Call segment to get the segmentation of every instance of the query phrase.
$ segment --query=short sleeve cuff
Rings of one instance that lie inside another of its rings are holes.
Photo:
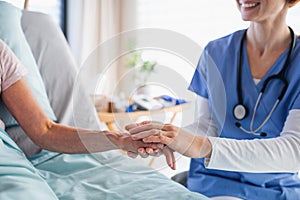
[[[14,75],[7,78],[2,84],[2,88],[1,92],[5,91],[8,88],[19,80],[27,74],[27,69],[22,66],[20,66],[18,71],[16,71]]]

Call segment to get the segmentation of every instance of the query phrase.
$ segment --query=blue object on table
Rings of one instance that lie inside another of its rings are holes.
[[[125,112],[133,112],[134,111],[132,103],[131,105],[127,106],[125,110]]]
[[[183,99],[177,99],[167,95],[163,95],[161,96],[160,97],[160,98],[168,102],[175,102],[175,105],[179,105],[182,104],[187,103],[187,101]]]

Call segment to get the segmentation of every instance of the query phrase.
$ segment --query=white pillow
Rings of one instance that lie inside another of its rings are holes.
[[[107,128],[100,124],[90,96],[85,91],[83,87],[79,94],[75,95],[73,93],[73,87],[77,74],[77,68],[67,42],[59,26],[54,22],[50,16],[41,13],[28,11],[23,11],[22,23],[22,27],[28,42],[31,48],[43,79],[50,102],[50,103],[59,122],[65,124],[90,129],[94,129]],[[74,117],[76,117],[76,122],[75,124]]]
[[[42,108],[49,118],[56,120],[55,116],[49,102],[44,85],[35,61],[25,37],[20,24],[22,13],[20,9],[6,2],[0,1],[0,37],[11,49],[28,71],[26,78],[28,84],[36,99]],[[16,121],[8,111],[2,101],[0,103],[0,116],[3,121],[7,127],[18,125]]]

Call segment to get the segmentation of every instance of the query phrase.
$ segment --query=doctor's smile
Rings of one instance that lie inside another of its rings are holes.
[[[253,2],[249,2],[251,1],[247,2],[243,2],[241,1],[239,2],[241,7],[244,8],[252,8],[257,6],[261,3]]]

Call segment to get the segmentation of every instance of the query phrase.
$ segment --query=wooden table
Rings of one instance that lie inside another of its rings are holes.
[[[98,116],[100,120],[100,121],[105,122],[109,130],[113,131],[117,130],[115,126],[115,122],[118,121],[124,121],[128,120],[135,121],[140,117],[145,116],[149,116],[157,114],[168,113],[170,112],[173,113],[169,123],[173,123],[177,113],[181,112],[189,107],[190,103],[184,103],[186,104],[182,104],[164,108],[163,109],[147,111],[124,112],[108,113],[110,112],[98,112]]]

